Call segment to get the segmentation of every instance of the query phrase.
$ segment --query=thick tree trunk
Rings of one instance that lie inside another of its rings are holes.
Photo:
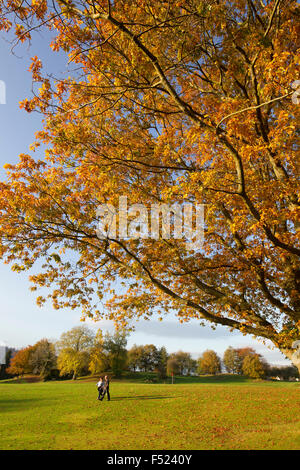
[[[292,349],[281,349],[281,352],[289,359],[290,359],[294,366],[297,367],[300,376],[300,350]]]

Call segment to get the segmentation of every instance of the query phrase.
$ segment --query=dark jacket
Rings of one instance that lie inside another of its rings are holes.
[[[109,382],[110,384],[109,379],[108,379],[104,381],[103,388],[104,391],[109,390]]]

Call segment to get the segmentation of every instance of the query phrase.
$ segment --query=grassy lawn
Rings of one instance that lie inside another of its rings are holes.
[[[0,381],[0,449],[140,449],[176,449],[300,449],[300,383],[255,382],[246,378],[218,377],[186,378],[176,379],[176,384],[146,384],[127,378],[120,381],[111,381],[111,401],[97,402],[96,380],[83,379],[74,381],[19,383],[15,380]]]

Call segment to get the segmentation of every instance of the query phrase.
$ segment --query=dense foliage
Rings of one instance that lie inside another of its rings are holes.
[[[221,325],[270,340],[300,368],[300,360],[292,348],[293,341],[299,339],[300,311],[299,229],[300,225],[299,184],[299,134],[296,127],[299,111],[295,82],[298,78],[299,6],[296,0],[166,1],[47,0],[8,0],[1,2],[0,25],[5,31],[15,27],[17,41],[26,43],[37,30],[49,28],[53,36],[51,48],[64,53],[75,69],[71,76],[53,78],[44,75],[41,60],[33,56],[31,68],[34,83],[39,87],[33,97],[21,103],[28,112],[39,111],[44,115],[44,126],[31,150],[43,143],[47,145],[46,155],[38,160],[24,153],[16,165],[7,165],[7,180],[0,186],[0,217],[1,255],[16,271],[29,269],[40,257],[46,260],[43,271],[30,277],[34,288],[47,287],[55,308],[81,306],[85,315],[111,319],[124,326],[134,318],[149,317],[155,312],[162,316],[173,310],[182,322],[193,318]],[[148,208],[155,203],[206,204],[204,245],[200,250],[188,250],[184,240],[131,237],[98,239],[96,231],[98,206],[103,203],[118,207],[119,195],[127,196],[129,204],[142,204]],[[115,280],[124,282],[123,291],[116,285]],[[37,303],[43,304],[45,298],[40,296]]]

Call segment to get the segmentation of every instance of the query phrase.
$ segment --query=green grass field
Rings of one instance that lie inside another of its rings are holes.
[[[222,377],[181,378],[174,384],[143,384],[129,379],[111,382],[111,401],[98,402],[95,379],[87,380],[28,383],[19,383],[15,380],[0,381],[0,449],[105,449],[114,450],[133,449],[137,450],[208,449],[300,449],[300,383],[257,382],[241,378]]]

